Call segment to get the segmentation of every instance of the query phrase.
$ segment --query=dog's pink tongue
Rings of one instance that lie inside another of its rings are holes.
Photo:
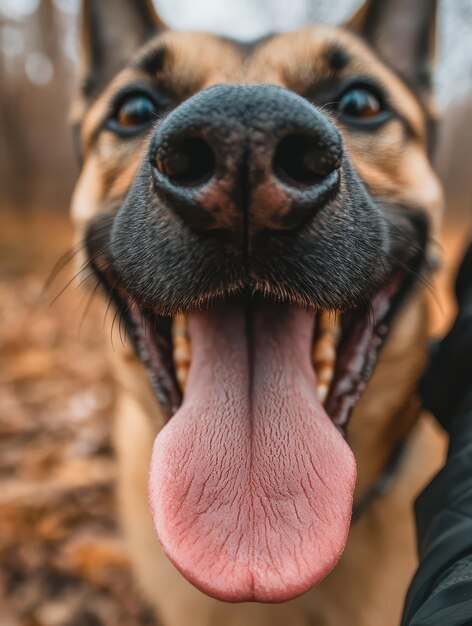
[[[226,308],[191,315],[189,321],[193,358],[183,405],[158,436],[154,446],[150,477],[150,502],[157,532],[166,553],[183,575],[204,592],[222,600],[279,602],[290,599],[306,591],[321,580],[336,564],[344,548],[349,529],[356,472],[352,452],[323,409],[317,397],[310,355],[314,322],[312,316],[298,308],[266,307],[254,312],[249,324],[242,309]]]

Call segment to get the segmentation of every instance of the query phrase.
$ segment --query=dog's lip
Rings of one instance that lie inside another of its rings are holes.
[[[325,404],[328,415],[341,430],[345,430],[352,410],[365,387],[375,366],[379,352],[385,341],[393,321],[405,298],[417,280],[425,259],[424,248],[417,243],[421,240],[419,226],[415,226],[419,239],[409,243],[397,257],[402,259],[390,273],[367,307],[338,312],[341,322],[341,336],[337,351],[334,375]],[[173,317],[159,314],[136,298],[117,272],[113,259],[109,255],[109,228],[98,228],[99,236],[92,236],[92,228],[86,241],[90,265],[104,287],[110,300],[115,304],[124,319],[126,331],[133,343],[137,353],[147,370],[156,396],[160,403],[163,412],[169,420],[182,403],[182,392],[177,381],[173,353],[171,328]],[[241,298],[244,291],[240,284],[226,286],[225,290],[204,294],[194,308],[207,308],[223,300]]]
[[[393,273],[386,285],[378,291],[372,300],[370,311],[353,311],[346,315],[342,316],[342,327],[341,340],[338,350],[334,377],[325,406],[328,414],[340,429],[345,430],[351,413],[357,401],[364,390],[369,380],[396,313],[410,287],[408,273],[404,270],[400,270]]]
[[[337,351],[334,377],[325,404],[326,411],[337,427],[344,432],[347,426],[351,412],[367,384],[396,313],[414,282],[414,277],[409,270],[403,269],[392,273],[385,286],[374,296],[369,309],[353,310],[340,314],[341,336]],[[182,393],[176,377],[171,331],[172,318],[156,314],[138,303],[108,265],[102,270],[95,268],[102,283],[115,301],[125,319],[127,334],[131,339],[139,357],[147,369],[154,392],[167,419],[171,418],[181,405]]]

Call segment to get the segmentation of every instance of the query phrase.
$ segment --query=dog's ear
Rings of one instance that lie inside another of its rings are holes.
[[[415,89],[422,95],[428,96],[431,86],[431,77],[436,45],[436,28],[438,0],[365,0],[346,26],[367,40],[383,60],[395,70]]]
[[[80,70],[82,95],[89,98],[95,95],[129,60],[135,51],[154,35],[165,27],[155,11],[152,0],[82,0],[80,29],[81,63]]]

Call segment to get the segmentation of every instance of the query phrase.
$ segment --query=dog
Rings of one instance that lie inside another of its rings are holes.
[[[436,117],[431,95],[431,70],[434,58],[436,3],[432,0],[367,0],[343,27],[313,26],[246,44],[209,34],[170,31],[147,0],[84,0],[82,7],[80,84],[72,114],[82,165],[71,207],[78,239],[85,244],[86,261],[125,326],[129,341],[115,347],[112,359],[117,379],[116,422],[120,511],[137,577],[165,626],[317,625],[389,626],[398,623],[404,594],[415,564],[411,502],[433,467],[433,449],[426,427],[411,433],[421,411],[415,389],[426,358],[425,276],[434,265],[443,200],[441,188],[430,164]],[[393,484],[383,497],[375,497],[389,478]]]

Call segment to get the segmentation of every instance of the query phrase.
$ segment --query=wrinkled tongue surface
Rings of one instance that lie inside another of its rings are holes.
[[[249,322],[243,307],[224,307],[188,316],[193,357],[183,404],[157,437],[153,452],[150,476],[150,503],[156,530],[166,554],[185,577],[204,592],[221,600],[279,602],[296,597],[320,581],[336,564],[344,548],[349,528],[356,471],[352,452],[321,406],[315,390],[315,376],[310,360],[314,321],[313,316],[298,308],[264,305],[253,311]]]

